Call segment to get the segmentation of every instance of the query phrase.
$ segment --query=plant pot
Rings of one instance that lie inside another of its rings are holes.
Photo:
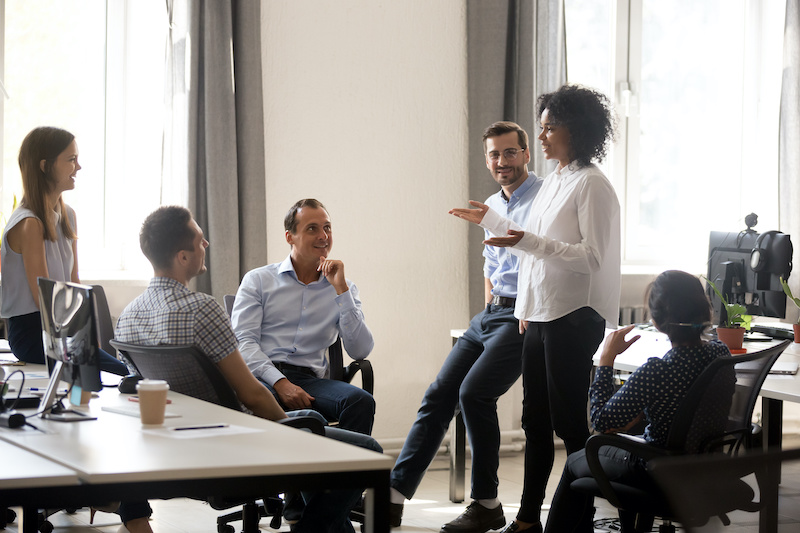
[[[796,343],[800,343],[800,323],[795,323],[794,325],[793,323],[794,338],[794,342]]]
[[[719,340],[728,346],[729,350],[741,350],[745,331],[743,327],[729,328],[717,327],[716,331]]]

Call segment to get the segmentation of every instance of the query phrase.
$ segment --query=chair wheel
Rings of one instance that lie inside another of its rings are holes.
[[[234,533],[236,529],[232,526],[228,524],[218,524],[217,529],[218,533]]]
[[[7,524],[10,523],[14,522],[17,516],[17,514],[13,509],[7,508],[5,512],[5,519]]]
[[[43,520],[39,525],[38,529],[40,533],[52,533],[54,527],[52,523],[46,520]]]
[[[64,511],[68,514],[75,514],[77,511],[77,509],[73,508],[65,508]]]

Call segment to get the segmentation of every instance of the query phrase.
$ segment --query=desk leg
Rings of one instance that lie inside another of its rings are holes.
[[[450,447],[450,478],[449,482],[450,494],[450,500],[454,503],[460,503],[464,501],[465,493],[465,477],[466,431],[462,413],[459,409],[453,421],[453,428]]]
[[[776,451],[782,449],[782,429],[783,407],[783,401],[779,400],[762,397],[762,422],[764,435],[763,444],[763,451]]]
[[[38,521],[39,513],[37,507],[24,506],[22,510],[21,527],[18,529],[23,533],[38,533]]]
[[[778,494],[781,477],[781,463],[776,460],[776,464],[768,464],[768,481],[763,488],[765,488],[762,498],[764,505],[759,513],[759,533],[778,533]],[[772,451],[779,451],[782,447],[782,427],[783,401],[762,397],[763,448],[765,452]]]
[[[389,482],[389,473],[387,470],[385,477],[377,487],[368,488],[365,497],[365,512],[364,531],[367,533],[390,533],[389,520],[390,497]]]

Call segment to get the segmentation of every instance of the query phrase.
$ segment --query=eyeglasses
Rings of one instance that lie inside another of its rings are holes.
[[[502,151],[502,156],[508,161],[514,161],[520,153],[524,152],[524,149],[509,148]],[[487,158],[493,161],[498,161],[500,157],[500,152],[496,151],[492,151],[487,153]]]

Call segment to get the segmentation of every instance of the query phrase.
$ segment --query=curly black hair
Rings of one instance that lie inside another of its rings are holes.
[[[582,166],[586,166],[594,160],[601,161],[606,157],[609,144],[616,138],[617,117],[610,100],[603,94],[591,88],[573,84],[566,84],[554,92],[541,95],[537,100],[538,120],[547,108],[550,118],[555,124],[565,126],[570,133],[570,145],[576,161]]]

